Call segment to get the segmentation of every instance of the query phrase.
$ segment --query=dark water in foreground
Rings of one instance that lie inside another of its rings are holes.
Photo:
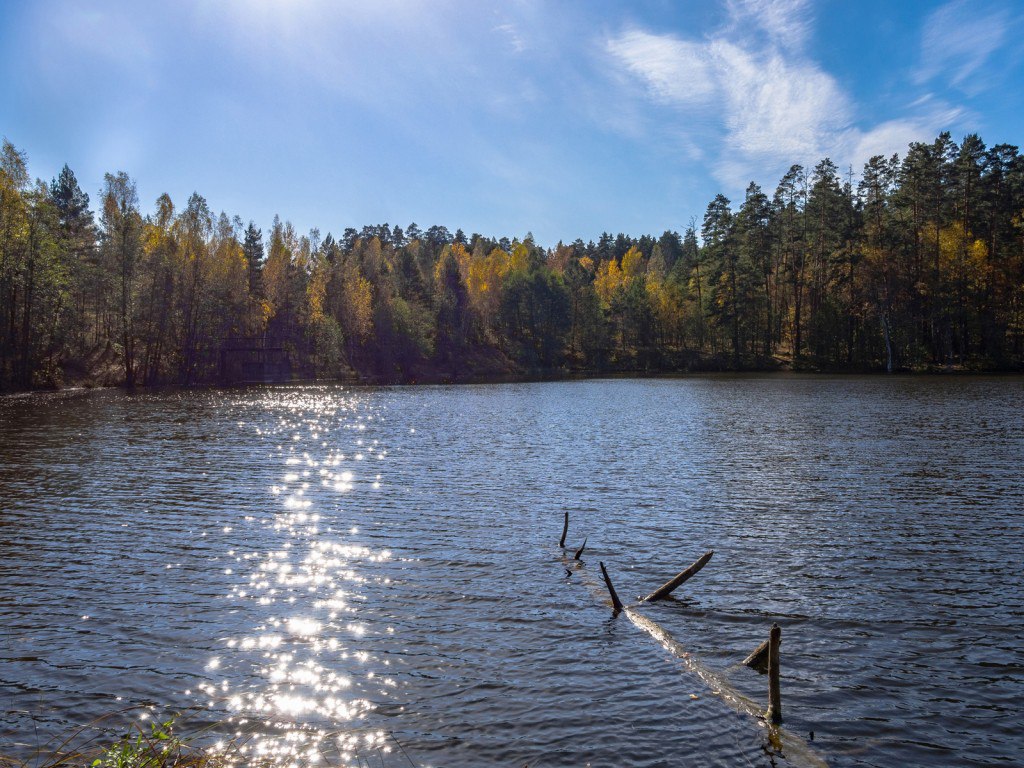
[[[833,766],[1024,765],[1024,563],[1024,379],[966,378],[701,377],[671,380],[380,389],[300,387],[135,395],[112,392],[31,396],[0,400],[0,752],[22,754],[51,736],[136,703],[188,709],[193,728],[227,720],[248,733],[248,752],[280,754],[283,765],[323,751],[321,764],[451,766],[768,766],[763,726],[730,706],[690,670],[694,661],[761,703],[766,679],[738,664],[777,620],[782,627],[784,725]],[[671,600],[639,611],[675,638],[674,654],[624,616],[614,619],[598,587],[597,560],[606,562],[624,599],[649,591],[711,547],[717,552],[710,565]],[[572,514],[569,544],[589,541],[581,569],[566,569],[557,541],[565,508]]]

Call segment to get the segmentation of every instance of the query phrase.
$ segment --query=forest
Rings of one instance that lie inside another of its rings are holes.
[[[164,194],[144,213],[133,180],[125,173],[107,174],[94,206],[67,165],[53,181],[31,180],[26,154],[4,139],[0,164],[0,390],[111,385],[139,386],[229,383],[265,377],[390,382],[469,381],[491,378],[729,370],[906,371],[1024,369],[1024,160],[1015,145],[986,146],[976,134],[958,144],[945,132],[932,143],[912,143],[903,157],[872,156],[857,176],[825,159],[809,170],[794,164],[771,192],[751,183],[738,205],[718,194],[686,229],[636,237],[619,234],[543,247],[530,234],[510,240],[433,227],[376,225],[303,235],[277,217],[266,231],[238,217],[215,213],[197,192],[181,208]]]

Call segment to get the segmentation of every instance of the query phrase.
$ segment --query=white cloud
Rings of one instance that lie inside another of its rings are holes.
[[[910,119],[897,119],[885,122],[865,132],[853,130],[847,137],[851,159],[857,166],[861,166],[872,157],[879,155],[888,157],[895,153],[904,153],[909,144],[916,141],[924,141],[932,139],[936,135],[926,120]]]
[[[729,22],[701,40],[631,29],[607,41],[607,50],[622,72],[643,83],[647,93],[655,102],[678,108],[685,117],[679,123],[695,143],[706,145],[716,179],[737,194],[752,176],[764,177],[782,171],[792,163],[811,165],[828,155],[841,167],[859,167],[874,154],[904,153],[911,141],[927,141],[964,115],[963,111],[926,96],[908,107],[908,115],[866,127],[857,125],[856,105],[837,80],[806,53],[811,29],[811,8],[806,0],[725,0]],[[981,65],[999,43],[988,41],[974,58],[951,52],[945,61],[956,61],[960,77],[967,77]],[[944,7],[929,21],[930,39],[939,46],[949,23],[963,9],[956,3]],[[964,37],[970,40],[980,33],[973,23],[965,26]]]
[[[984,79],[974,77],[987,61],[1005,43],[1009,18],[1005,9],[983,13],[976,3],[968,3],[963,0],[955,0],[941,7],[929,16],[924,26],[921,55],[921,63],[916,79],[920,84],[945,74],[950,84],[968,92],[976,92],[984,89]]]
[[[787,49],[798,50],[805,44],[810,32],[810,5],[808,0],[728,0],[727,6],[732,23],[740,28],[754,26],[759,27],[767,36],[772,43]]]
[[[931,142],[943,130],[951,124],[965,117],[965,110],[942,103],[932,103],[931,99],[926,97],[918,104],[922,109],[916,116],[889,120],[864,131],[853,128],[838,140],[839,155],[856,168],[860,168],[873,156],[880,155],[888,157],[895,153],[903,155],[911,142]]]
[[[714,65],[708,45],[680,40],[672,36],[651,34],[640,30],[631,30],[608,42],[608,50],[615,57],[631,72],[645,81],[651,93],[657,100],[672,104],[698,104],[708,100],[717,93],[719,88],[718,79],[719,73]]]
[[[728,128],[727,143],[746,154],[765,157],[791,158],[819,154],[825,149],[829,137],[849,125],[849,103],[833,78],[808,63],[788,61],[777,52],[755,52],[725,41],[716,41],[711,46],[721,77],[723,95],[726,101],[725,123]]]
[[[506,36],[512,49],[516,53],[521,53],[526,50],[526,42],[519,32],[515,25],[510,23],[504,23],[494,27],[494,31],[502,33]]]
[[[725,128],[725,143],[729,152],[770,161],[809,157],[822,152],[834,135],[848,127],[851,109],[848,100],[833,78],[790,48],[801,45],[807,36],[807,4],[802,0],[729,0],[730,24],[705,40],[685,40],[670,34],[659,35],[633,28],[607,42],[607,51],[624,69],[644,83],[650,96],[659,103],[681,108],[700,107],[704,113],[714,113],[714,121]],[[700,124],[704,121],[689,114],[690,123]]]

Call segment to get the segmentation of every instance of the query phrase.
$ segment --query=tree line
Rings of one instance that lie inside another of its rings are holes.
[[[912,143],[904,157],[872,157],[856,179],[825,158],[809,171],[794,164],[770,194],[752,182],[738,205],[719,194],[687,229],[636,238],[621,234],[541,248],[532,237],[497,239],[438,226],[368,226],[323,236],[315,229],[304,236],[276,217],[268,231],[211,209],[197,193],[180,209],[164,194],[149,213],[142,212],[134,181],[125,173],[107,174],[94,212],[68,166],[52,182],[30,181],[26,156],[5,139],[0,156],[0,389],[31,388],[66,384],[188,385],[224,379],[226,354],[235,349],[279,349],[300,377],[364,377],[384,381],[463,380],[481,376],[724,369],[899,370],[937,369],[1020,370],[1024,365],[1024,160],[1014,145],[987,146],[974,134],[957,145],[946,132],[932,143]]]

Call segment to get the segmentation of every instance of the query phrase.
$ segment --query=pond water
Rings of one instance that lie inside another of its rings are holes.
[[[242,736],[242,763],[268,754],[283,765],[548,766],[768,765],[807,762],[796,753],[773,754],[767,729],[730,697],[766,703],[766,678],[739,664],[777,621],[782,629],[783,729],[832,766],[1024,765],[1020,712],[1024,681],[1024,382],[1021,378],[702,377],[395,389],[305,386],[157,393],[62,393],[0,399],[0,754],[28,757],[38,746],[103,717],[107,726],[181,710],[188,728]],[[613,617],[597,568],[603,560],[626,603],[652,590],[711,548],[710,564],[668,600]],[[571,514],[567,555],[557,546],[565,510]],[[587,538],[580,564],[571,553]],[[641,624],[655,622],[661,642]]]

